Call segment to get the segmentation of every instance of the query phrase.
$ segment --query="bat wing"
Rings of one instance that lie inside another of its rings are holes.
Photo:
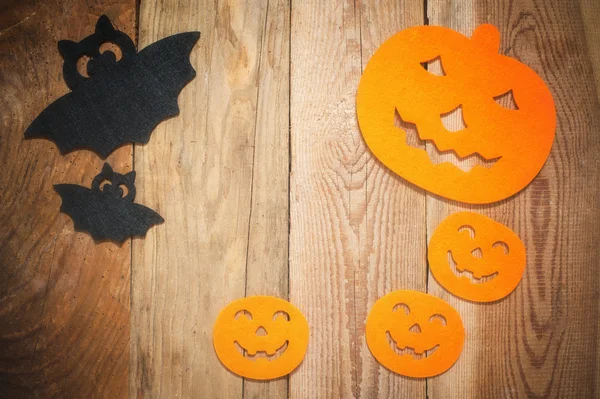
[[[133,142],[146,143],[153,128],[157,124],[137,112],[136,102],[138,97],[145,94],[135,92],[133,88],[139,79],[131,78],[133,66],[127,65],[113,76],[98,76],[84,86],[59,98],[42,111],[26,130],[24,135],[26,139],[43,138],[54,141],[62,155],[78,149],[88,149],[94,151],[104,159],[117,148],[125,144]]]
[[[74,93],[68,93],[52,103],[40,113],[27,129],[24,135],[26,139],[37,138],[45,138],[54,142],[57,146],[62,154],[67,153],[79,148],[94,148],[102,143],[97,143],[98,139],[92,135],[88,137],[85,119],[87,104],[82,104],[74,101]]]
[[[165,113],[170,117],[178,115],[179,109],[177,99],[183,87],[195,77],[196,73],[190,62],[190,53],[200,36],[200,32],[187,32],[168,37],[152,44],[140,51],[138,62],[139,67],[143,68],[147,76],[147,98],[152,98],[162,105]]]
[[[149,228],[165,221],[162,217],[152,210],[142,205],[133,203],[127,200],[106,195],[98,191],[94,191],[81,186],[66,184],[61,184],[53,186],[62,199],[61,211],[71,217],[74,223],[75,230],[89,233],[95,241],[104,241],[108,240],[123,243],[127,238],[135,236],[145,236]]]

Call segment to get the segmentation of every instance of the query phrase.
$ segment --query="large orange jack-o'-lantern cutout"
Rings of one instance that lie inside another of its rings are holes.
[[[455,309],[441,299],[427,294],[414,291],[400,290],[386,295],[378,300],[371,309],[366,324],[366,338],[369,349],[376,359],[384,366],[394,372],[408,377],[428,377],[438,375],[449,369],[457,360],[462,350],[464,339],[464,328],[460,316]]]
[[[309,334],[308,324],[302,313],[287,301],[278,298],[266,296],[254,296],[233,301],[222,310],[217,319],[213,331],[213,344],[218,357],[225,367],[238,375],[252,379],[262,380],[277,378],[288,374],[302,362],[307,347]]]
[[[429,267],[434,277],[442,286],[455,295],[472,301],[489,302],[501,299],[513,291],[521,280],[526,264],[526,250],[520,238],[510,229],[485,216],[470,212],[460,212],[451,215],[442,221],[433,234],[428,249]]]
[[[423,26],[406,29],[393,36],[381,45],[367,64],[357,91],[357,115],[362,135],[373,154],[392,171],[416,185],[440,196],[468,203],[490,203],[509,197],[524,188],[540,171],[550,151],[555,134],[556,112],[550,91],[538,75],[528,67],[515,59],[497,53],[500,41],[499,32],[494,26],[488,24],[477,27],[471,39],[447,28],[434,26]],[[405,121],[415,125],[420,139],[432,143],[440,152],[453,152],[459,157],[479,156],[493,165],[488,168],[478,164],[467,172],[448,162],[435,165],[425,150],[407,145],[406,131],[395,126],[395,112]],[[442,116],[461,108],[466,128],[453,132],[447,130],[442,121]],[[437,76],[423,68],[421,64],[437,59],[441,60],[444,76]],[[517,109],[504,108],[496,102],[497,98],[511,94]]]

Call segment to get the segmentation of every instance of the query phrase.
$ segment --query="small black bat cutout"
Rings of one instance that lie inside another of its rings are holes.
[[[101,172],[93,180],[91,189],[77,185],[67,184],[60,184],[54,185],[54,189],[62,197],[62,204],[60,210],[72,218],[76,231],[88,232],[96,242],[109,240],[121,243],[131,236],[144,236],[150,227],[164,222],[163,218],[156,212],[142,205],[133,202],[136,193],[134,184],[135,176],[135,170],[124,175],[114,172],[109,164],[105,163]],[[126,194],[123,189],[127,190]]]
[[[147,144],[153,130],[161,121],[179,114],[177,99],[183,87],[195,77],[195,72],[189,60],[190,52],[200,36],[200,32],[190,32],[173,35],[148,46],[138,53],[132,40],[124,33],[114,29],[108,17],[102,15],[97,22],[95,33],[78,42],[63,40],[58,42],[58,49],[64,60],[63,75],[66,84],[72,91],[50,104],[32,123],[25,132],[25,138],[44,138],[54,141],[62,154],[78,149],[91,149],[104,159],[118,147],[127,143]],[[79,73],[77,63],[84,56],[90,57],[87,64],[87,77]],[[111,43],[120,49],[121,57],[118,61],[115,53],[109,50],[101,52],[101,45]]]

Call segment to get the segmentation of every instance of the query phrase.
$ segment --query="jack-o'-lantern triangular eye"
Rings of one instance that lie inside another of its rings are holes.
[[[442,62],[441,56],[439,56],[435,58],[425,62],[421,62],[421,66],[431,74],[435,76],[446,76],[446,75]]]
[[[513,91],[512,89],[507,92],[494,97],[493,98],[496,103],[502,107],[507,109],[510,110],[519,110],[519,107],[514,97]]]

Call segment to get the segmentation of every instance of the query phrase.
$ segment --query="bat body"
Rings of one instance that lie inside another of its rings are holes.
[[[52,103],[34,120],[25,133],[25,138],[45,138],[54,141],[62,154],[78,149],[91,149],[104,159],[118,147],[128,143],[146,144],[153,130],[161,121],[179,114],[177,99],[183,87],[195,77],[195,72],[189,60],[190,52],[200,36],[200,32],[191,32],[174,35],[150,45],[138,53],[126,41],[129,36],[114,30],[106,18],[103,23],[99,20],[96,33],[80,43],[70,42],[58,44],[65,61],[63,73],[72,91]],[[95,54],[94,63],[88,63],[88,71],[92,72],[88,78],[77,76],[71,65],[80,58],[82,54]],[[110,51],[98,52],[99,44],[106,38],[120,46],[124,56],[117,62],[115,54]]]
[[[135,176],[134,172],[124,175],[113,172],[109,165],[105,164],[102,172],[95,178],[91,189],[73,184],[58,184],[54,186],[56,192],[60,195],[62,200],[61,211],[71,217],[74,223],[75,230],[89,233],[95,241],[105,241],[109,240],[121,243],[131,236],[144,236],[150,227],[164,222],[163,218],[153,210],[142,205],[134,203],[135,189],[133,182]],[[111,182],[100,188],[100,184],[103,180]],[[127,187],[127,195],[123,196],[122,186]]]

